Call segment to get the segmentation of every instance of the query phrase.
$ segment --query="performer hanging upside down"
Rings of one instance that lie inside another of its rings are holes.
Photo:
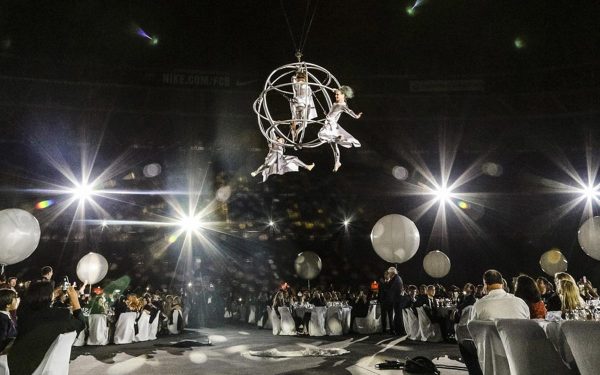
[[[261,172],[263,177],[263,182],[265,182],[270,175],[275,174],[281,175],[288,172],[297,172],[300,166],[310,171],[314,166],[315,163],[308,165],[303,162],[296,156],[284,155],[284,147],[280,144],[284,144],[284,139],[275,135],[273,130],[270,133],[269,152],[265,158],[265,162],[256,170],[250,174],[254,177]]]
[[[346,98],[353,98],[353,90],[348,86],[342,86],[337,90],[335,90],[335,102],[332,106],[330,111],[326,116],[325,123],[318,133],[318,138],[324,142],[329,143],[333,151],[334,159],[334,173],[338,170],[341,165],[340,158],[340,153],[338,145],[346,148],[355,147],[360,147],[361,143],[341,127],[338,123],[340,115],[344,112],[357,119],[362,116],[362,112],[357,114],[348,107],[346,103]]]
[[[306,121],[317,117],[317,113],[315,107],[311,89],[307,81],[307,77],[306,72],[299,70],[292,78],[292,86],[294,94],[293,98],[290,101],[290,105],[292,114],[291,131],[293,141],[295,142],[297,137],[306,127]]]

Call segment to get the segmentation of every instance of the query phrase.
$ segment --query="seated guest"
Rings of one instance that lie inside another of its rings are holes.
[[[503,281],[502,274],[496,270],[491,269],[485,272],[483,276],[483,282],[488,294],[476,301],[473,306],[469,320],[476,320],[515,319],[529,319],[530,313],[527,304],[521,299],[507,292],[503,288]],[[470,374],[481,374],[482,372],[477,359],[477,351],[473,342],[469,340],[465,340],[458,344],[461,355]]]
[[[315,307],[323,307],[327,305],[322,295],[319,291],[315,289],[308,303],[309,303]],[[312,316],[311,312],[308,311],[304,313],[302,320],[303,329],[302,334],[309,334],[308,330],[308,326]]]
[[[544,319],[547,311],[535,281],[530,277],[526,275],[521,275],[517,278],[514,295],[524,300],[529,308],[531,319]]]
[[[351,311],[351,323],[350,327],[353,327],[355,318],[358,317],[363,318],[367,316],[369,307],[369,302],[367,296],[362,289],[360,291],[353,301],[351,301],[352,310]]]
[[[51,283],[46,281],[40,281],[31,283],[23,298],[18,310],[19,324],[17,337],[8,356],[8,362],[11,375],[32,374],[42,361],[46,352],[57,337],[61,334],[74,331],[78,333],[84,329],[85,325],[78,298],[77,291],[71,286],[66,291],[70,301],[72,312],[68,309],[51,307],[53,295],[53,287]]]
[[[458,323],[462,315],[463,310],[468,306],[474,305],[476,301],[475,294],[475,286],[470,283],[466,283],[463,288],[463,292],[459,295],[455,317],[455,322]]]
[[[580,290],[580,294],[582,295],[583,299],[587,301],[590,300],[598,299],[599,296],[597,292],[593,287],[591,283],[586,277],[587,276],[583,276],[579,281],[578,285]],[[10,284],[10,277],[9,279],[9,286]]]
[[[478,284],[475,289],[475,297],[476,299],[480,299],[484,297],[482,296],[485,296],[486,292],[483,284]]]
[[[566,314],[575,310],[583,308],[586,306],[584,301],[580,295],[579,290],[576,284],[572,281],[568,279],[562,279],[557,284],[557,290],[560,297],[561,303],[562,318],[567,318]]]
[[[573,277],[569,274],[565,272],[559,272],[554,275],[555,277],[556,293],[553,297],[549,299],[547,309],[549,311],[564,311],[563,306],[563,299],[561,287],[561,281],[566,280],[573,284],[566,285],[569,287],[574,285],[578,292],[579,293],[576,282]],[[584,300],[580,297],[581,305],[584,305]]]
[[[418,290],[416,286],[414,285],[409,285],[407,289],[407,294],[409,298],[410,305],[407,307],[413,307],[416,302],[417,294]]]
[[[551,298],[553,298],[555,295],[554,289],[551,282],[544,277],[539,277],[536,279],[536,283],[540,292],[543,301],[549,311],[556,311],[560,310],[553,310],[548,308],[548,304]]]
[[[19,302],[16,292],[11,289],[6,288],[4,289],[0,289],[0,352],[2,352],[11,341],[16,337],[17,333],[16,325],[11,316],[10,312],[17,309]]]

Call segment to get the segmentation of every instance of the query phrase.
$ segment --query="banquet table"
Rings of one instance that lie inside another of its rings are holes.
[[[343,332],[346,333],[350,331],[351,317],[351,306],[342,306],[341,312],[342,314],[342,320]],[[314,306],[298,306],[293,308],[293,315],[299,318],[303,320],[305,313],[313,311]]]

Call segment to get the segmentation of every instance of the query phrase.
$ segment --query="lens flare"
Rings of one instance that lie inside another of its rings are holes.
[[[47,200],[46,200],[38,202],[35,204],[35,208],[39,210],[47,208],[53,205],[54,205],[55,201],[51,199]]]

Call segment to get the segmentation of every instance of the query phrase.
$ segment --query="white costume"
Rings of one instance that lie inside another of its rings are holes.
[[[354,118],[360,118],[355,112],[348,108],[347,104],[344,102],[342,103],[334,103],[331,108],[325,119],[325,123],[318,133],[318,137],[321,141],[329,143],[333,150],[335,162],[334,171],[338,169],[341,164],[339,160],[340,155],[338,147],[338,144],[345,148],[356,147],[361,147],[360,142],[349,133],[342,128],[338,123],[339,118],[343,111]]]
[[[292,78],[292,86],[294,94],[293,98],[290,100],[290,104],[292,115],[292,128],[293,130],[292,135],[295,140],[297,134],[299,134],[306,128],[306,120],[310,120],[318,117],[314,103],[312,91],[309,84],[304,81],[298,81],[295,75]]]
[[[301,166],[302,167],[311,170],[314,166],[314,164],[308,165],[303,162],[296,156],[284,155],[284,147],[272,141],[269,144],[269,152],[265,158],[265,162],[255,171],[250,174],[254,177],[259,173],[262,173],[264,183],[270,175],[275,174],[281,175],[290,172],[297,172]]]

